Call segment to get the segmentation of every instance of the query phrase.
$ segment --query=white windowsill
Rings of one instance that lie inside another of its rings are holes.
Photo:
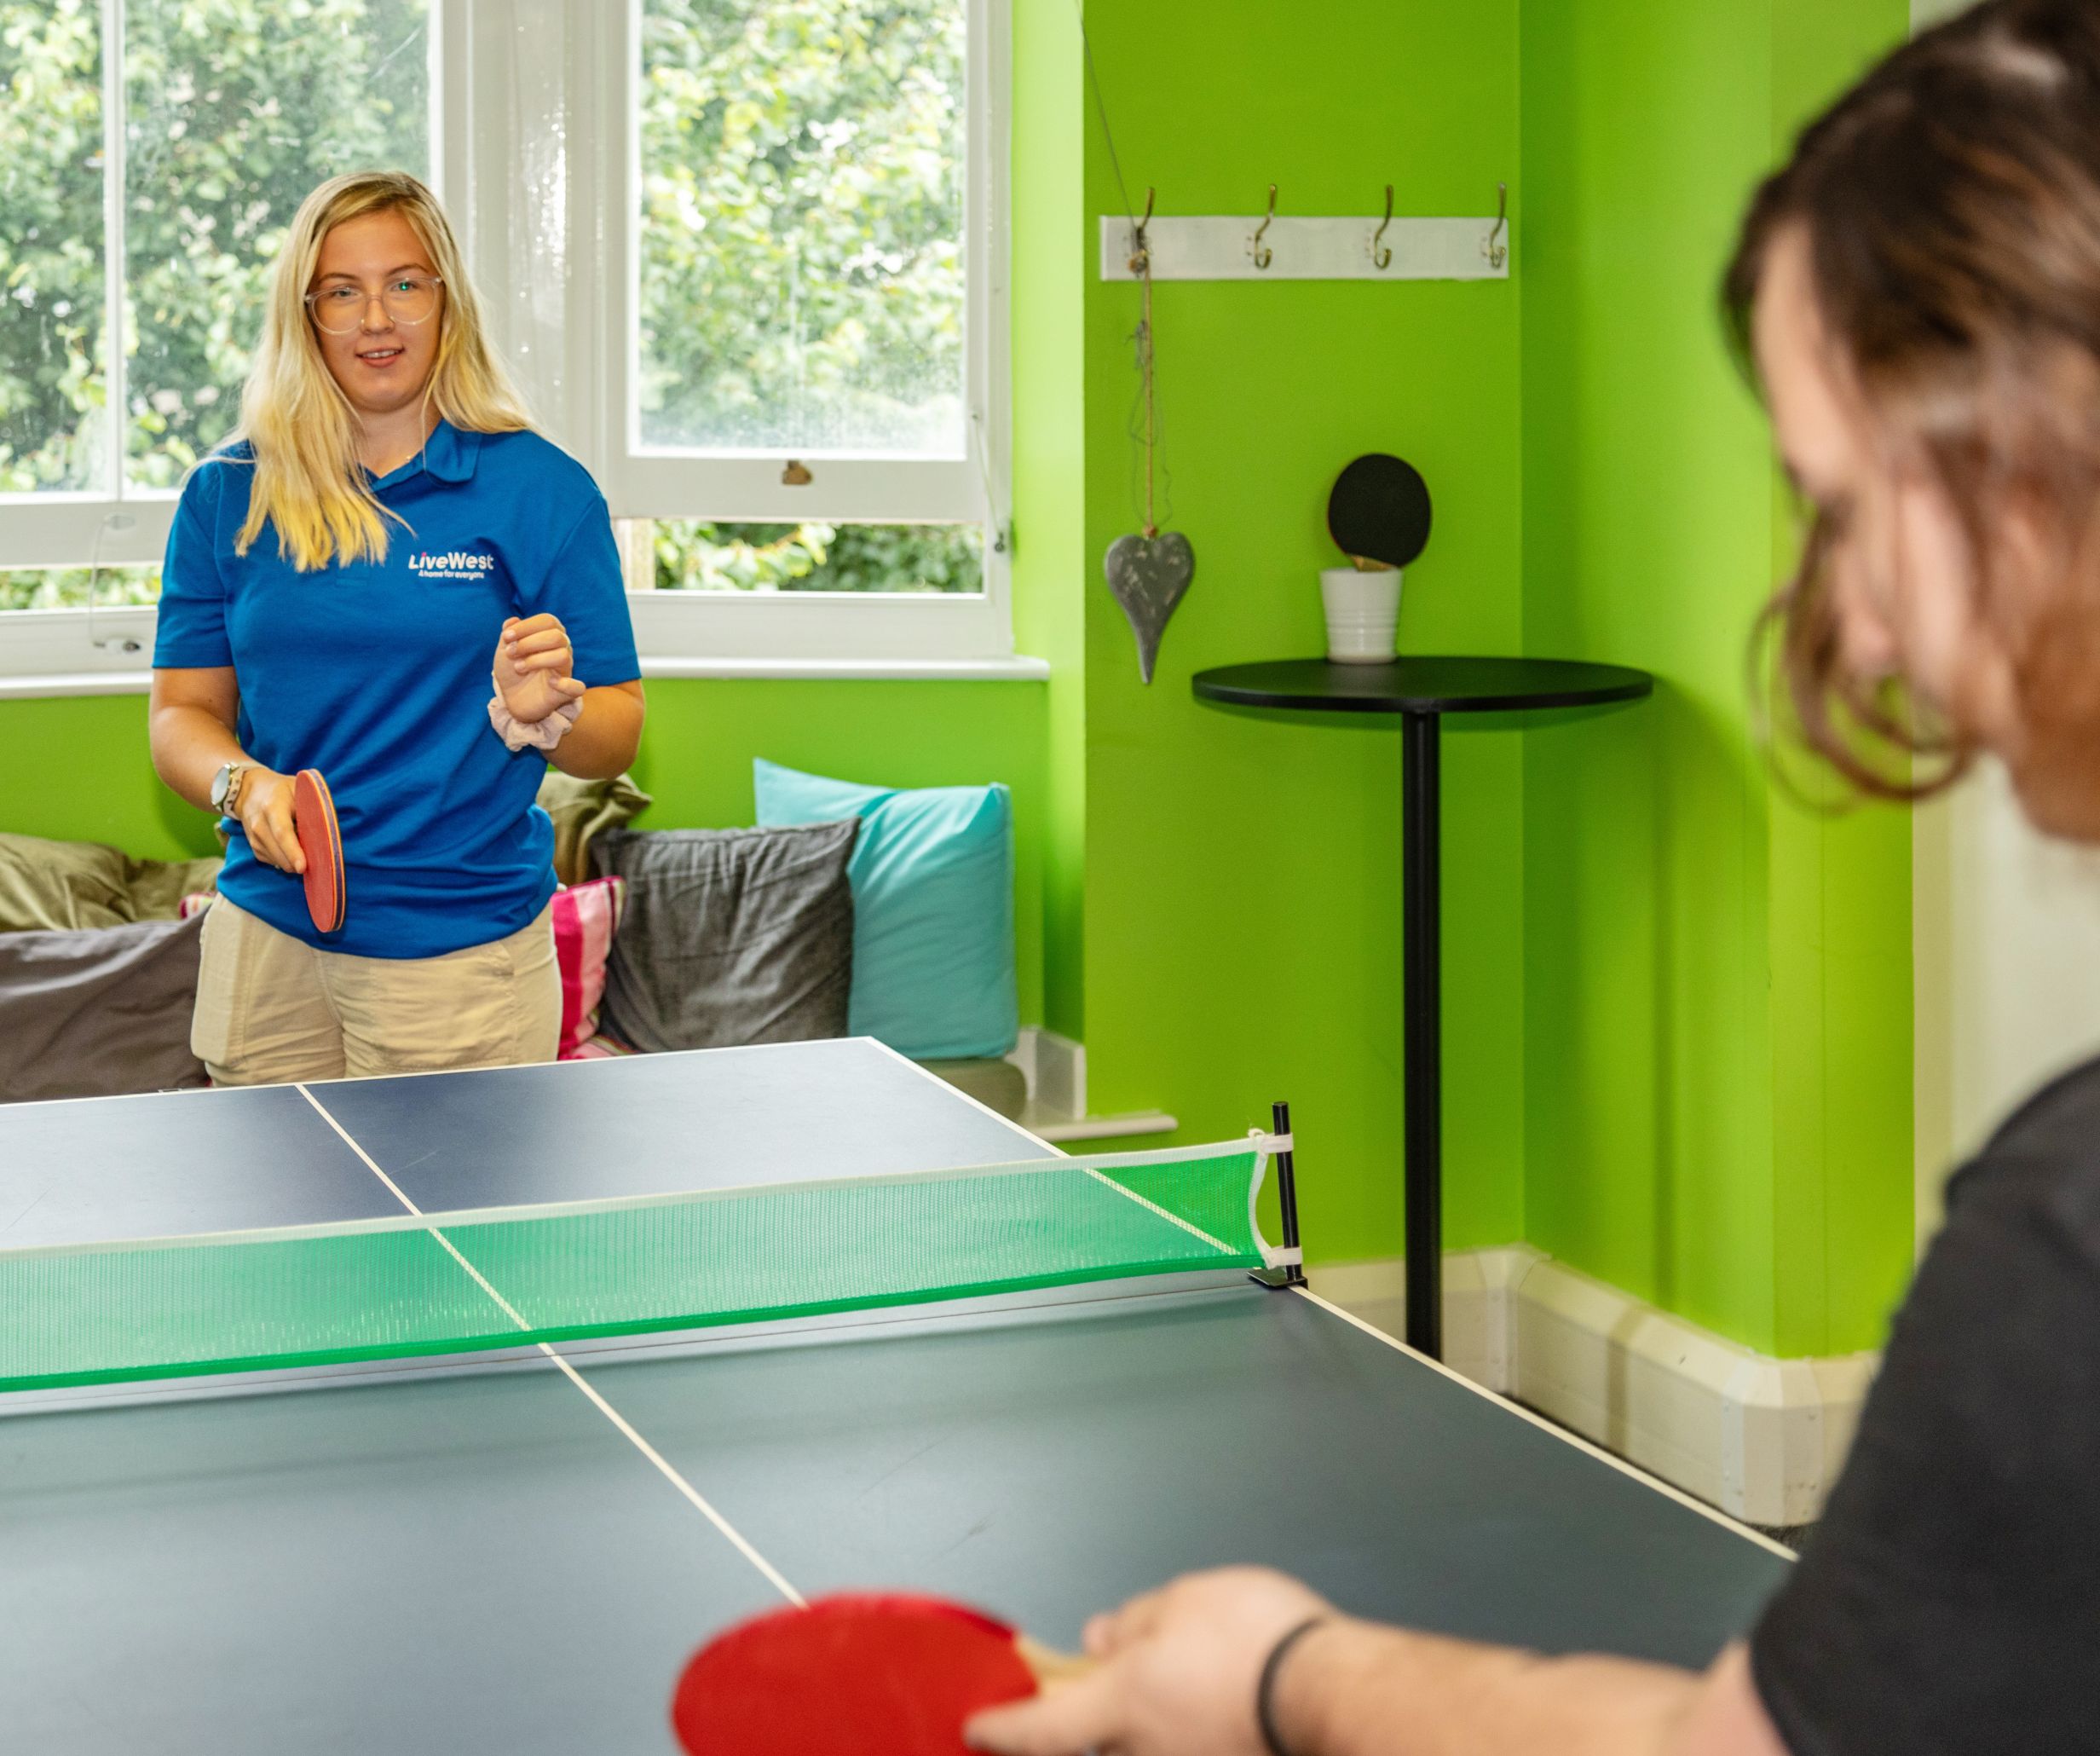
[[[1049,679],[1049,663],[1039,658],[1017,656],[982,660],[644,658],[643,679],[985,681],[1038,682]],[[0,700],[72,696],[146,694],[151,676],[146,669],[45,675],[0,676]]]
[[[859,659],[683,658],[645,656],[643,660],[643,679],[758,679],[1041,681],[1050,677],[1050,665],[1042,659],[1018,656],[981,660],[885,658]]]
[[[146,694],[149,689],[150,672],[142,670],[66,674],[0,676],[0,700],[46,697]]]

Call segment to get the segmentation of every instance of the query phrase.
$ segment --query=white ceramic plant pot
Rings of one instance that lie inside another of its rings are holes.
[[[1403,575],[1399,569],[1367,571],[1347,567],[1323,569],[1321,581],[1330,661],[1367,664],[1392,662],[1396,655],[1398,619]]]

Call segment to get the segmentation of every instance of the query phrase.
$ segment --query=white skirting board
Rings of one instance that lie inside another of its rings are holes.
[[[1157,1110],[1097,1116],[1088,1110],[1085,1045],[1041,1027],[1031,1025],[1021,1028],[1016,1048],[1005,1058],[1020,1068],[1026,1082],[1030,1101],[1019,1119],[1022,1126],[1044,1141],[1055,1144],[1169,1134],[1180,1125],[1174,1116]]]
[[[1879,1356],[1872,1353],[1783,1361],[1739,1346],[1520,1245],[1445,1254],[1444,1315],[1446,1364],[1486,1388],[1514,1398],[1734,1516],[1750,1523],[1786,1528],[1814,1522],[1842,1465]],[[1392,1335],[1405,1333],[1405,1263],[1390,1260],[1309,1268],[1313,1290]]]

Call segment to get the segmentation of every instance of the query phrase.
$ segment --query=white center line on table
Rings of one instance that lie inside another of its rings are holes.
[[[534,1344],[699,1512],[794,1607],[806,1607],[806,1599],[799,1591],[551,1344],[542,1342]],[[303,1083],[294,1088],[412,1216],[428,1217]],[[522,1331],[532,1327],[441,1230],[433,1223],[426,1229]]]

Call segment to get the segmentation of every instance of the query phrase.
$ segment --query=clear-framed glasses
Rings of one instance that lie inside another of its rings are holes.
[[[398,325],[414,326],[426,321],[437,311],[441,276],[401,275],[389,280],[378,296],[389,318]],[[304,298],[320,327],[332,334],[344,334],[359,328],[374,295],[355,286],[337,285],[306,294]]]

